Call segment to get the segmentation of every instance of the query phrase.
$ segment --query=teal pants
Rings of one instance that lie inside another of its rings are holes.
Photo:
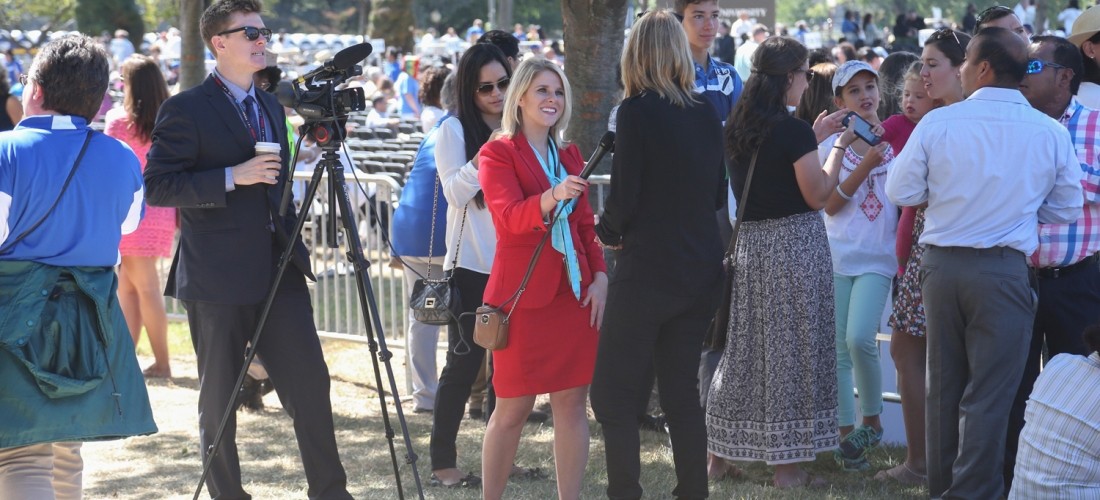
[[[852,277],[834,274],[834,284],[837,338],[836,337],[839,414],[837,423],[841,426],[854,426],[856,419],[854,388],[859,388],[860,410],[865,417],[879,415],[882,411],[882,376],[879,351],[876,339],[876,335],[890,289],[891,279],[880,274],[870,273]]]

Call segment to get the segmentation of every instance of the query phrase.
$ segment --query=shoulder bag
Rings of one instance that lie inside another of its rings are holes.
[[[451,275],[451,271],[446,271],[441,279],[433,280],[431,274],[434,245],[434,240],[440,181],[438,173],[435,182],[430,243],[428,259],[428,267],[427,276],[415,281],[410,297],[410,306],[415,320],[428,325],[448,325],[454,318],[457,322],[457,315],[455,311],[461,310],[459,290]],[[459,253],[461,245],[461,240],[468,209],[464,207],[452,270],[457,263]],[[412,271],[407,268],[406,272]]]
[[[734,257],[739,231],[747,204],[747,199],[757,160],[759,149],[753,154],[747,174],[744,188],[739,199],[730,242],[723,259],[723,263],[725,270],[723,294],[721,303],[706,337],[705,346],[713,350],[721,351],[725,348],[729,324],[732,296]]]
[[[44,215],[32,226],[6,245],[0,251],[1,255],[14,248],[15,245],[43,223],[43,222],[52,212],[56,207],[71,181],[76,171],[80,164],[92,137],[93,133],[90,129],[87,133],[86,138],[75,162],[67,177],[57,198]]]

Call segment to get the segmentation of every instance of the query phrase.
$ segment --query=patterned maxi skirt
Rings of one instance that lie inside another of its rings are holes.
[[[817,211],[777,219],[742,223],[735,256],[728,341],[710,388],[706,418],[709,452],[728,459],[762,461],[772,465],[815,460],[815,454],[838,448],[835,308],[831,259],[823,218]]]

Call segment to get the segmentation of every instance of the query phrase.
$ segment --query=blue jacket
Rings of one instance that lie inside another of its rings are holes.
[[[117,276],[111,267],[61,267],[29,261],[0,261],[0,448],[50,442],[108,440],[157,432],[143,378],[134,353],[134,346],[117,298]]]
[[[442,191],[442,185],[436,185],[436,170],[434,151],[439,124],[451,115],[447,114],[429,130],[420,146],[407,182],[402,191],[400,203],[394,214],[392,240],[394,254],[401,256],[427,257],[432,238],[433,199],[438,198],[438,205],[436,209],[434,243],[432,250],[433,260],[438,257],[441,266],[447,252],[446,243],[446,217],[448,205]]]

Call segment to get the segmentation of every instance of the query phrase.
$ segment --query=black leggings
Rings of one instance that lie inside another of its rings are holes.
[[[456,439],[470,392],[484,359],[486,350],[473,342],[474,316],[469,315],[462,318],[460,329],[454,324],[448,325],[448,352],[436,393],[430,447],[432,470],[457,468]],[[463,313],[476,311],[481,304],[489,275],[461,268],[455,268],[452,275],[459,290]]]

